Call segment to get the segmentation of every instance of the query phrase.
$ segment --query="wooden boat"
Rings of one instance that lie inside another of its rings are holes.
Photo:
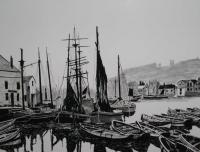
[[[87,114],[83,114],[75,112],[63,111],[62,111],[58,112],[58,113],[55,119],[56,119],[56,122],[68,123],[72,123],[75,118],[76,122],[82,122],[90,118],[91,116]]]
[[[150,134],[150,142],[157,147],[160,148],[159,136],[164,133],[164,134],[168,134],[170,133],[166,133],[168,132],[162,128],[154,126],[150,124],[142,122],[138,122],[135,124],[133,125],[138,125],[143,131]]]
[[[111,123],[112,120],[121,120],[122,118],[122,113],[115,113],[113,112],[109,102],[108,100],[107,89],[107,77],[106,73],[105,68],[102,61],[99,48],[99,38],[98,27],[96,27],[96,37],[97,39],[95,45],[96,43],[96,52],[97,58],[96,56],[97,61],[96,68],[96,100],[95,108],[96,112],[91,113],[92,116],[96,116],[91,119],[92,123],[94,120],[94,123],[100,122]]]
[[[160,146],[161,152],[178,152],[176,146],[176,144],[168,139],[162,136],[159,136]]]
[[[200,108],[196,107],[192,108],[187,108],[187,111],[194,112],[199,112],[200,114]]]
[[[15,122],[15,119],[11,119],[9,120],[0,122],[0,133],[4,132],[5,130],[5,129],[13,127]]]
[[[20,135],[19,133],[16,137],[10,140],[9,141],[2,144],[0,146],[1,149],[7,149],[8,147],[8,149],[12,147],[12,148],[16,148],[21,146],[22,142],[22,140]]]
[[[153,125],[158,126],[169,124],[171,123],[171,121],[164,118],[157,117],[155,116],[151,116],[144,114],[142,114],[141,119],[143,121],[148,122],[148,123]]]
[[[104,123],[108,123],[110,124],[113,120],[117,120],[121,121],[122,119],[122,117],[123,113],[121,112],[113,113],[115,112],[110,112],[96,111],[97,112],[93,112],[89,115],[93,116],[90,118],[92,123],[101,123],[99,122]]]
[[[17,137],[17,135],[18,137],[20,133],[20,129],[19,128],[15,128],[13,129],[12,129],[5,133],[0,135],[0,144],[6,143],[7,142]]]
[[[186,127],[184,126],[188,127],[192,125],[193,123],[193,119],[195,119],[194,117],[192,120],[192,117],[182,117],[172,116],[161,114],[163,115],[153,115],[157,117],[163,118],[170,121],[173,128],[174,127],[180,127],[178,128],[182,127]]]
[[[127,135],[131,135],[134,137],[132,138],[136,140],[140,139],[144,139],[147,140],[150,136],[150,134],[149,133],[145,133],[142,129],[138,129],[140,128],[134,126],[130,124],[124,123],[122,121],[118,121],[114,120],[113,122],[112,120],[112,126],[111,124],[112,129],[120,133],[121,134]]]
[[[98,139],[107,140],[111,141],[109,140],[115,141],[128,140],[132,139],[132,135],[128,134],[127,135],[121,134],[113,130],[105,129],[107,128],[96,126],[98,125],[85,124],[81,124],[80,126],[80,130],[82,134],[86,135],[87,137]]]
[[[186,145],[192,149],[196,151],[199,151],[200,152],[200,138],[186,134],[182,134],[179,139],[182,143]]]
[[[136,105],[132,102],[131,102],[128,100],[120,100],[118,99],[114,104],[110,105],[112,109],[116,109],[123,110],[121,111],[125,114],[134,114],[136,109]]]
[[[121,72],[120,74],[121,67],[119,55],[118,56],[118,86],[119,84],[118,89],[119,93],[117,94],[119,95],[117,101],[109,106],[113,109],[117,109],[122,110],[122,112],[126,115],[131,115],[135,113],[136,105],[132,102],[130,100],[126,100],[122,99],[121,92],[121,80],[120,82],[121,78]],[[115,82],[115,96],[116,94],[116,80]],[[126,82],[125,84],[127,86],[128,86]],[[123,73],[124,77],[126,76]]]
[[[187,145],[186,145],[183,143],[179,142],[175,142],[169,139],[164,137],[164,136],[161,135],[159,138],[161,151],[164,152],[200,152],[192,148]]]
[[[162,95],[145,95],[144,94],[143,99],[148,100],[157,100],[164,99],[168,98],[168,96]]]
[[[136,95],[131,97],[130,96],[130,101],[134,102],[138,102],[139,100],[140,98],[141,100],[141,95]]]

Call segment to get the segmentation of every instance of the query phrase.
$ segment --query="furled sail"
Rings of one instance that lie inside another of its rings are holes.
[[[68,111],[74,111],[75,109],[75,112],[77,108],[79,104],[78,105],[78,101],[75,91],[73,89],[69,80],[66,81],[68,81],[67,84],[67,94],[64,100],[64,109]]]
[[[100,109],[100,111],[103,111],[110,112],[111,110],[108,100],[107,91],[107,76],[105,70],[105,68],[102,62],[102,60],[100,54],[98,40],[98,29],[96,29],[97,39],[96,45],[97,51],[97,59],[96,76],[96,93],[97,105]]]

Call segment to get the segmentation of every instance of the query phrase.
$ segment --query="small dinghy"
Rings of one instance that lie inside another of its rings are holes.
[[[16,128],[12,129],[5,133],[0,135],[0,144],[3,144],[10,141],[11,140],[17,137],[17,135],[18,137],[20,133],[20,129],[19,128]]]
[[[143,139],[145,138],[146,139],[150,137],[150,134],[149,133],[145,133],[142,129],[139,129],[139,127],[134,126],[130,124],[124,123],[120,121],[113,120],[112,123],[111,128],[112,126],[112,129],[120,133],[121,134],[128,135],[132,135],[133,139],[137,140],[138,139],[143,138]]]
[[[81,123],[80,128],[81,133],[91,138],[107,140],[111,141],[110,140],[116,141],[125,140],[127,140],[132,139],[132,135],[128,134],[128,135],[121,134],[113,130],[110,130],[106,128],[95,125],[89,124],[82,124]]]

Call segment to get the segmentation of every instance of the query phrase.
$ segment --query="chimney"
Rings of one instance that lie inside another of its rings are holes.
[[[10,65],[12,69],[13,67],[13,58],[14,57],[10,56]]]

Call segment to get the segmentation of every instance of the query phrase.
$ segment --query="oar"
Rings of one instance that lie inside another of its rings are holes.
[[[139,122],[137,120],[136,123],[139,127],[141,130],[142,128]]]

